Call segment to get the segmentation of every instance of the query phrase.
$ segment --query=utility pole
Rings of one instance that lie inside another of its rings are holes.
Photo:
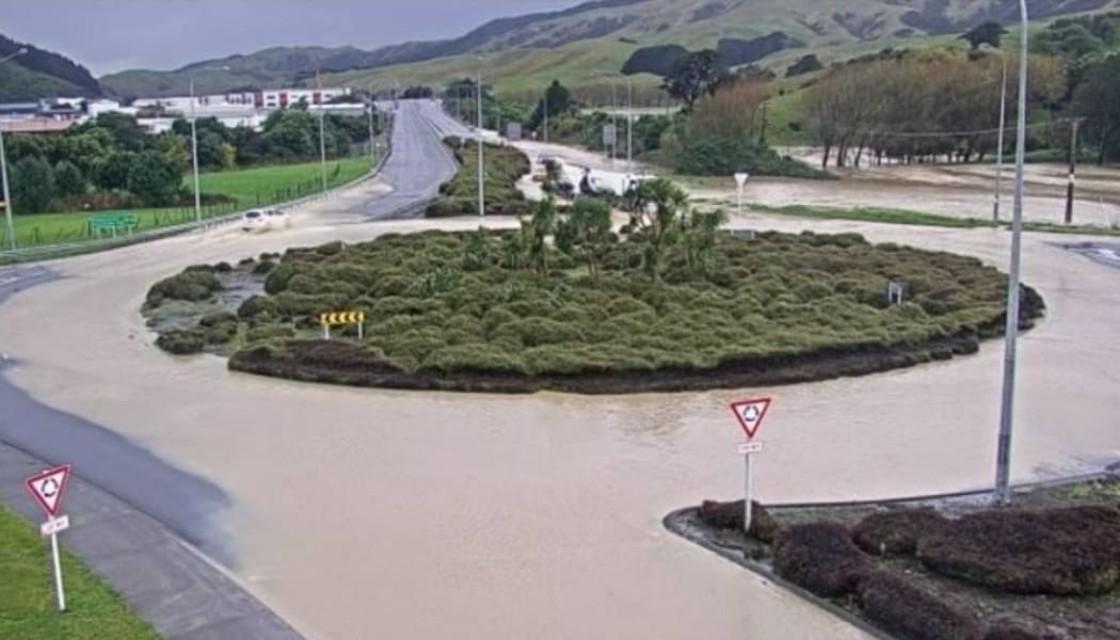
[[[325,194],[327,190],[326,147],[325,146],[325,103],[323,97],[320,72],[317,68],[316,74],[316,78],[319,101],[319,130],[321,161],[321,174],[322,190]]]
[[[1004,57],[1002,69],[1001,91],[997,148],[997,156],[993,215],[993,223],[998,224],[1000,219],[1000,204],[1002,184],[1003,159],[1004,147],[1004,138],[1006,123],[1007,66],[1007,61]]]
[[[373,88],[371,85],[370,90],[370,166],[371,170],[377,163],[377,152],[374,148],[373,143],[374,136],[373,127],[373,112],[377,110],[376,102],[373,98]]]
[[[478,147],[478,209],[480,218],[485,216],[485,197],[484,193],[485,187],[484,148],[483,134],[482,81],[481,58],[478,72],[476,89],[477,99],[477,125]]]
[[[1075,181],[1077,162],[1077,150],[1079,126],[1080,122],[1078,119],[1074,119],[1072,123],[1069,163],[1069,173],[1067,191],[1067,199],[1065,213],[1065,223],[1068,225],[1073,223],[1075,186]]]
[[[3,193],[9,250],[15,251],[17,247],[14,225],[12,206],[3,137],[3,129],[0,125],[0,178],[3,182]],[[0,63],[6,62],[27,53],[27,49],[24,47],[4,58],[0,59]]]
[[[633,128],[634,124],[632,79],[627,75],[627,119],[628,123],[627,132],[627,173],[633,174]]]
[[[1016,377],[1016,359],[1020,305],[1021,248],[1024,188],[1027,103],[1028,49],[1029,25],[1027,0],[1020,0],[1022,26],[1021,41],[1016,159],[1016,181],[1015,185],[1010,266],[1006,320],[1006,338],[999,435],[998,439],[995,499],[998,504],[1007,505],[1010,501],[1010,464],[1014,411],[1014,396]]]
[[[199,164],[196,119],[196,103],[194,75],[192,71],[189,82],[190,96],[191,132],[194,197],[196,220],[198,224],[202,224],[202,215],[200,189]]]

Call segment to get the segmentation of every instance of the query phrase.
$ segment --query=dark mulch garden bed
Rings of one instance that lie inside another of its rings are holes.
[[[673,513],[665,521],[671,530],[778,580],[785,581],[888,636],[908,640],[1120,640],[1120,480],[1111,475],[1099,480],[1017,491],[1012,509],[993,509],[976,496],[884,505],[755,508],[755,517],[766,523],[763,542],[754,529],[749,537],[741,532],[743,503],[705,502],[701,507]]]

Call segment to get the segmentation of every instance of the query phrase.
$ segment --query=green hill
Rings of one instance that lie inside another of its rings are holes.
[[[101,88],[97,80],[83,67],[59,54],[41,49],[29,44],[17,42],[0,34],[0,59],[25,48],[26,53],[4,63],[0,71],[0,102],[30,101],[48,97],[74,97],[81,96],[92,97],[101,95]]]
[[[811,50],[826,61],[933,37],[951,37],[989,19],[1011,24],[1018,20],[1018,3],[1013,0],[848,0],[843,3],[822,3],[817,0],[598,0],[559,11],[537,13],[492,21],[456,39],[401,44],[368,51],[352,48],[280,48],[201,63],[170,72],[128,71],[101,78],[104,85],[115,94],[156,96],[184,92],[192,69],[229,67],[222,71],[198,71],[199,90],[216,91],[250,87],[264,88],[309,82],[316,68],[324,70],[324,82],[358,87],[442,83],[452,78],[475,74],[482,65],[488,78],[503,91],[534,90],[555,78],[577,87],[603,82],[603,75],[617,74],[634,54],[650,53],[649,47],[682,46],[687,48],[716,47],[731,65],[757,63],[781,69]],[[1028,0],[1034,20],[1066,15],[1120,8],[1120,0]],[[647,74],[640,82],[652,85],[655,77]]]

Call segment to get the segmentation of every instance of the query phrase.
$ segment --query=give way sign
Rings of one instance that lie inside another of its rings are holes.
[[[731,403],[731,409],[747,436],[748,441],[753,439],[757,434],[772,401],[770,397],[761,399],[747,400]]]
[[[51,519],[60,514],[63,497],[66,490],[71,472],[70,465],[65,465],[47,470],[29,478],[25,482],[27,487],[39,505]]]

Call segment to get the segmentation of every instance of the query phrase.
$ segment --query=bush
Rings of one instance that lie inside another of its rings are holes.
[[[192,302],[204,301],[210,298],[214,293],[223,289],[221,282],[212,272],[195,270],[189,271],[161,280],[150,289],[147,296],[147,304],[151,307],[156,307],[166,300],[176,300]]]
[[[1017,594],[1096,595],[1111,592],[1120,581],[1120,511],[1113,508],[1091,506],[1033,512],[996,510],[968,515],[921,539],[918,545],[918,555],[926,566],[937,572],[1004,592]]]
[[[863,577],[859,584],[858,593],[861,610],[866,616],[902,640],[981,640],[983,631],[977,615],[957,604],[942,599],[900,578],[875,570]]]
[[[742,531],[744,523],[744,500],[729,502],[704,501],[698,512],[698,516],[702,522],[713,528]],[[767,510],[756,501],[752,501],[752,520],[749,534],[764,543],[773,543],[780,528]]]
[[[918,540],[923,536],[939,530],[949,522],[935,511],[922,509],[893,511],[867,516],[857,525],[853,532],[853,539],[860,548],[869,553],[877,555],[910,555],[916,551]]]
[[[201,331],[193,329],[190,330],[174,330],[163,333],[156,339],[156,345],[162,350],[175,355],[191,355],[201,353],[206,346],[207,336]]]
[[[989,628],[983,640],[1070,640],[1066,634],[1057,634],[1049,631],[1038,624],[1034,624],[1019,620],[1004,618],[998,618],[989,622]]]
[[[815,523],[790,527],[780,531],[776,537],[774,547],[774,567],[779,575],[819,596],[832,597],[843,595],[853,592],[862,578],[871,568],[870,560],[852,541],[849,531],[843,526],[833,523]]]

